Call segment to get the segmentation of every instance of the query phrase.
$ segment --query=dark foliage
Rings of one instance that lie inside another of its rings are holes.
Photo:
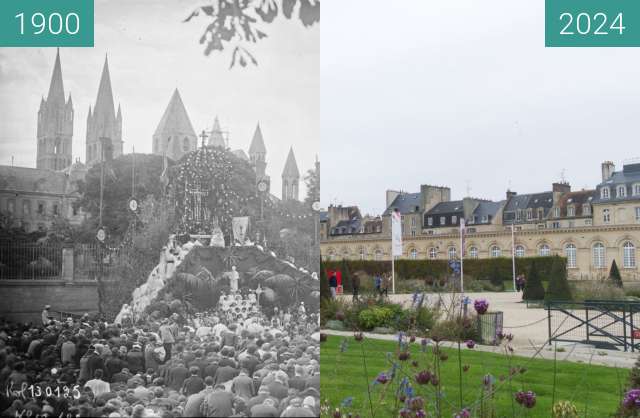
[[[549,279],[549,284],[545,296],[546,300],[567,301],[572,300],[572,293],[567,278],[566,260],[557,256],[554,256],[551,272]]]
[[[613,260],[610,271],[609,276],[609,278],[616,287],[622,288],[623,286],[622,278],[621,277],[617,264],[615,260]]]
[[[537,300],[537,301],[545,299],[545,292],[537,266],[538,262],[532,260],[530,268],[529,273],[526,278],[526,283],[523,295],[523,300]]]

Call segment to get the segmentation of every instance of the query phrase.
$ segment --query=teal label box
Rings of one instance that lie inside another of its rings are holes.
[[[545,0],[545,47],[635,47],[640,46],[640,0]]]
[[[0,47],[94,47],[94,0],[0,0]]]

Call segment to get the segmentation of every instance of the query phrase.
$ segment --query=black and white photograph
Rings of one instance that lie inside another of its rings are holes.
[[[175,0],[95,0],[95,42],[93,47],[0,48],[0,416],[164,417],[312,417],[320,415],[320,157],[320,0]]]

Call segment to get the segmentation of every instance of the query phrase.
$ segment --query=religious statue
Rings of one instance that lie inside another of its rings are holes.
[[[214,219],[213,229],[211,237],[210,244],[208,244],[212,247],[215,247],[224,248],[225,244],[224,235],[218,223],[217,219]]]
[[[232,270],[229,275],[230,279],[230,284],[231,292],[234,293],[238,292],[239,286],[239,274],[236,269],[236,266],[232,266]]]
[[[263,292],[264,293],[263,289],[262,289],[260,284],[258,284],[258,286],[255,291],[256,295],[256,302],[258,307],[260,304],[260,296]]]

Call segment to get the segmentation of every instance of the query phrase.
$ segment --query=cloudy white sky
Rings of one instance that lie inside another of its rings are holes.
[[[623,160],[640,155],[639,127],[640,97],[640,50],[633,48],[544,48],[544,1],[474,0],[452,0],[436,2],[412,1],[351,0],[347,2],[326,1],[323,5],[321,47],[321,119],[322,201],[325,206],[330,203],[359,204],[364,212],[376,214],[384,210],[384,191],[391,188],[417,192],[421,183],[451,186],[454,200],[466,196],[468,183],[471,196],[502,200],[508,187],[521,193],[550,190],[552,182],[559,180],[562,172],[575,189],[594,187],[600,178],[600,162],[612,159],[619,167]]]
[[[267,148],[268,172],[272,179],[272,190],[279,196],[281,187],[280,177],[289,148],[293,146],[301,173],[312,167],[319,149],[319,67],[320,30],[318,25],[306,30],[299,22],[280,19],[264,28],[269,37],[250,49],[259,62],[259,67],[229,69],[230,55],[226,53],[203,56],[203,46],[197,43],[208,21],[199,18],[187,23],[181,22],[200,0],[96,0],[95,48],[61,48],[61,56],[65,93],[71,92],[75,113],[73,155],[85,159],[86,118],[89,106],[95,103],[104,57],[108,53],[115,102],[122,104],[124,150],[129,153],[134,145],[136,152],[151,152],[153,133],[175,88],[179,89],[195,130],[210,129],[217,114],[223,128],[230,132],[230,147],[247,150],[259,120]],[[0,48],[0,164],[10,164],[13,155],[15,165],[35,167],[37,114],[41,97],[47,95],[55,56],[55,48]]]

